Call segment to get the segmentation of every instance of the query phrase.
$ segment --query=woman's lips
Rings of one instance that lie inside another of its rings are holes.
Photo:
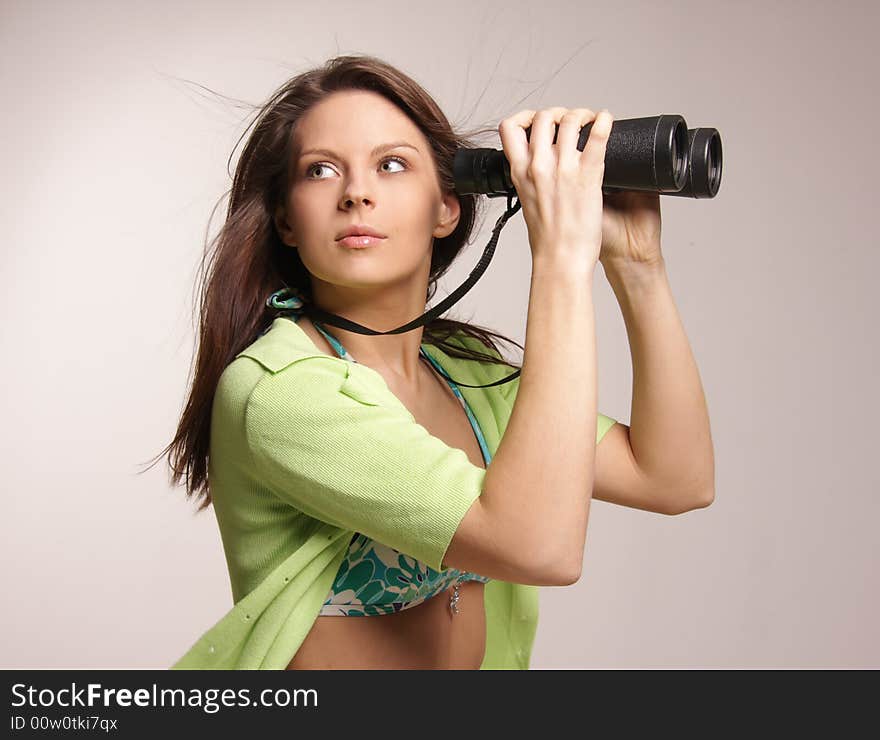
[[[361,235],[351,235],[338,240],[338,243],[344,247],[357,249],[372,246],[384,240],[384,238]]]

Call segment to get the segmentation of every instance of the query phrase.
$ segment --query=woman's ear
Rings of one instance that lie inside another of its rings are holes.
[[[447,236],[453,232],[457,226],[460,218],[460,213],[461,209],[459,200],[457,195],[453,190],[443,195],[439,211],[439,216],[437,225],[433,232],[434,238],[442,238]]]
[[[284,242],[287,246],[294,247],[297,245],[291,243],[293,240],[292,232],[286,220],[286,214],[283,206],[277,206],[274,216],[274,224],[276,229]]]

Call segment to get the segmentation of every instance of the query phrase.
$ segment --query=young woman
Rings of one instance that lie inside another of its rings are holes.
[[[659,197],[655,194],[602,195],[605,147],[613,116],[584,109],[523,110],[502,122],[498,129],[528,229],[533,268],[521,375],[509,383],[491,384],[514,373],[486,329],[444,318],[404,333],[367,335],[310,319],[310,305],[378,331],[390,331],[422,315],[439,279],[468,240],[475,223],[478,197],[453,191],[452,157],[469,139],[455,134],[438,106],[415,81],[375,57],[346,55],[291,80],[267,104],[236,170],[231,203],[205,292],[196,382],[175,441],[175,483],[186,473],[189,494],[199,487],[216,509],[232,585],[234,607],[196,642],[173,668],[528,668],[537,621],[537,586],[573,584],[580,576],[591,497],[670,515],[707,505],[713,497],[711,441],[699,379],[667,289],[659,247]],[[621,302],[634,350],[633,429],[598,412],[592,277],[600,258]],[[583,153],[575,145],[581,127],[594,124]]]

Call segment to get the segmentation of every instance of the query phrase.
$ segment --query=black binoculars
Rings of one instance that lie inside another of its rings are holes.
[[[660,116],[614,120],[606,146],[605,167],[602,190],[607,193],[622,190],[653,191],[661,194],[697,198],[713,198],[720,187],[722,168],[722,146],[719,132],[713,128],[688,129],[683,116],[665,114]],[[456,192],[460,194],[484,194],[488,197],[508,197],[515,193],[508,161],[503,150],[488,148],[460,148],[455,154],[453,168]],[[576,148],[583,152],[593,123],[582,126]],[[525,131],[528,140],[531,129],[530,125]],[[558,127],[557,123],[553,141],[557,139]]]

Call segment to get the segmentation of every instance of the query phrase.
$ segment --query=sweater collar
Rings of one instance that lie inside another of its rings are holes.
[[[273,372],[278,372],[295,360],[314,355],[328,356],[313,343],[311,339],[291,318],[280,316],[274,319],[268,329],[249,347],[241,352],[259,361]],[[459,389],[477,420],[490,452],[494,456],[501,437],[499,417],[509,413],[508,401],[502,390],[505,386],[499,385],[486,388],[472,388],[459,385]],[[424,343],[423,348],[440,366],[449,377],[462,383],[478,385],[497,379],[481,371],[482,363],[472,360],[450,356],[439,347]],[[505,366],[505,370],[508,374],[511,370]],[[353,363],[354,368],[363,367]]]

